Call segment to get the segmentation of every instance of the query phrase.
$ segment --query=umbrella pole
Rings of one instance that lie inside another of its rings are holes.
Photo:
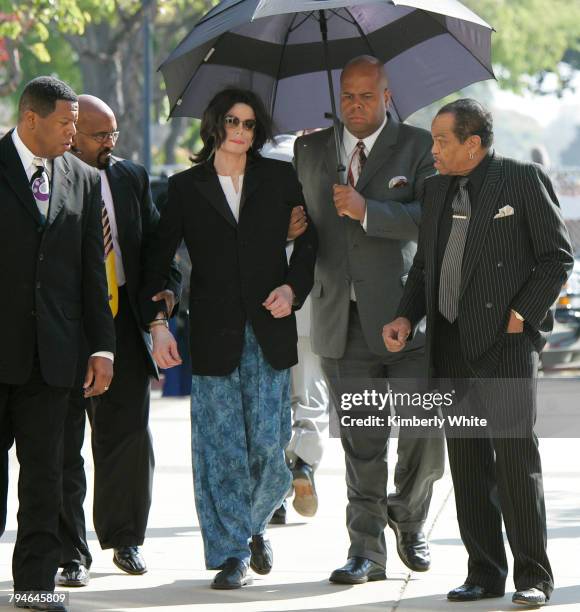
[[[342,141],[341,136],[340,124],[337,117],[336,106],[332,76],[328,54],[328,30],[325,10],[319,10],[319,20],[320,28],[323,44],[324,61],[326,68],[330,96],[334,135],[337,164],[337,184],[345,184],[345,180],[344,173],[346,169],[342,163],[341,146]]]

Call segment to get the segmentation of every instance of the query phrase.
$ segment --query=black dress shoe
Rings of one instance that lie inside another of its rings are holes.
[[[299,457],[292,468],[294,493],[293,506],[298,513],[303,516],[311,517],[316,514],[318,506],[318,500],[314,482],[314,476],[312,467],[301,459]]]
[[[226,590],[237,589],[251,583],[251,579],[247,576],[248,566],[244,561],[236,558],[228,558],[223,565],[223,569],[216,575],[211,585],[212,589]]]
[[[362,584],[371,581],[386,580],[385,568],[369,559],[361,557],[350,557],[344,566],[333,571],[329,579],[330,582],[342,584]]]
[[[137,546],[125,546],[116,548],[114,550],[113,562],[118,568],[131,575],[141,575],[147,572],[146,564]]]
[[[287,515],[286,501],[284,501],[280,507],[276,509],[272,517],[269,522],[269,524],[274,525],[282,525],[286,524],[286,513]]]
[[[84,565],[76,563],[69,563],[64,565],[60,573],[58,573],[55,580],[55,584],[58,586],[75,587],[80,587],[87,586],[89,582],[89,573],[87,569]]]
[[[490,598],[499,598],[504,596],[504,593],[499,593],[490,591],[481,586],[469,584],[464,584],[450,591],[447,595],[447,599],[451,601],[473,601]]]
[[[537,588],[531,588],[529,589],[521,590],[514,593],[512,600],[513,603],[529,606],[542,606],[546,604],[549,599],[544,592]]]
[[[396,536],[397,552],[402,562],[410,569],[417,572],[423,572],[429,570],[431,562],[430,552],[429,547],[424,534],[422,531],[401,531],[396,523],[388,518],[388,524],[393,530]]]
[[[249,547],[251,552],[250,563],[251,569],[257,573],[263,575],[270,573],[273,565],[273,551],[269,540],[265,540],[262,535],[253,535]]]

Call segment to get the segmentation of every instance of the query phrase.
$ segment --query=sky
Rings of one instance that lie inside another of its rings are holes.
[[[558,117],[563,110],[569,107],[576,107],[578,110],[578,123],[580,123],[580,70],[572,81],[576,91],[568,91],[560,98],[554,95],[532,95],[531,93],[517,94],[494,87],[494,104],[498,107],[507,110],[512,110],[517,111],[535,118],[541,125],[545,127]]]

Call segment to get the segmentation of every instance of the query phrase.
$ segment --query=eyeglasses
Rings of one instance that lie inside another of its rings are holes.
[[[118,138],[120,133],[119,131],[105,132],[99,132],[92,134],[85,133],[78,130],[76,132],[83,134],[100,143],[103,144],[108,140],[111,139],[112,143],[115,144]]]
[[[256,126],[256,120],[254,119],[241,120],[237,117],[232,115],[226,115],[224,119],[224,123],[227,128],[237,128],[241,123],[243,127],[246,131],[253,131]]]

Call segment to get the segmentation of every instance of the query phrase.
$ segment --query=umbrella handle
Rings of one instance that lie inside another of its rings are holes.
[[[331,117],[325,112],[325,118],[332,118],[333,124],[335,146],[337,166],[337,184],[346,184],[346,178],[344,173],[346,169],[342,163],[341,154],[341,148],[342,142],[340,124],[337,117],[336,106],[332,76],[328,55],[328,32],[326,14],[326,10],[318,10],[320,28],[323,44],[323,51],[329,88],[331,107]]]

